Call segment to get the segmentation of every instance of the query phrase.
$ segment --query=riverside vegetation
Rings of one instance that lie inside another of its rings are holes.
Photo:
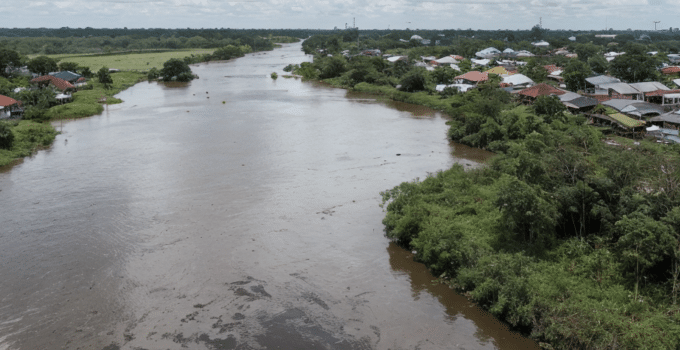
[[[341,37],[325,37],[309,42],[308,53],[337,42],[336,52],[317,54],[313,62],[287,66],[285,70],[309,79],[322,80],[335,86],[374,93],[381,97],[428,106],[446,112],[451,118],[447,135],[453,141],[490,150],[498,154],[484,167],[467,171],[458,165],[382,192],[386,235],[416,253],[416,259],[426,264],[442,283],[449,284],[516,329],[538,341],[543,348],[574,349],[680,349],[680,178],[680,146],[617,138],[607,139],[582,116],[570,114],[556,97],[540,97],[532,107],[514,102],[510,94],[497,88],[500,78],[494,75],[477,89],[461,94],[449,89],[437,94],[433,89],[434,83],[449,83],[458,72],[446,67],[429,72],[401,60],[391,64],[379,57],[354,56],[348,59],[336,54],[355,43],[344,43]],[[415,48],[417,53],[438,50],[452,54],[452,48]],[[470,67],[462,63],[463,72]]]
[[[15,159],[30,155],[37,149],[51,145],[57,132],[49,123],[51,120],[87,117],[101,113],[104,109],[103,105],[121,103],[114,95],[141,81],[160,78],[164,81],[188,81],[194,78],[189,68],[189,64],[242,57],[246,54],[254,51],[271,50],[275,47],[275,42],[291,42],[299,40],[293,37],[268,35],[263,37],[247,32],[234,33],[227,30],[224,36],[209,32],[200,32],[212,36],[208,39],[198,36],[191,40],[158,38],[155,42],[162,42],[164,46],[154,46],[153,32],[146,32],[148,37],[127,37],[116,40],[104,38],[42,37],[0,38],[0,67],[9,69],[0,71],[0,95],[8,96],[20,101],[25,110],[22,121],[0,122],[0,167],[12,164]],[[55,97],[58,92],[51,87],[39,89],[14,92],[14,88],[30,86],[28,77],[10,73],[12,68],[24,65],[41,74],[58,70],[66,70],[77,72],[90,79],[87,85],[72,93],[73,101],[60,105]],[[134,48],[134,52],[73,54],[68,52],[81,52],[85,48],[96,49],[93,45],[111,40],[130,49]],[[167,50],[165,46],[186,48],[181,50]],[[109,73],[108,67],[117,68],[121,72]],[[31,58],[27,54],[52,53]],[[60,34],[59,30],[47,30],[47,34]],[[142,52],[147,47],[153,48],[155,52]],[[5,30],[10,34],[26,30]],[[157,69],[154,65],[163,63],[163,69]],[[77,42],[83,45],[78,49]]]

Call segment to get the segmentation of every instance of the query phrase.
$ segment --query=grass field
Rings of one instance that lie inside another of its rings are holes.
[[[165,51],[134,53],[91,54],[79,54],[75,55],[69,54],[49,55],[47,56],[62,62],[74,62],[81,66],[87,66],[94,72],[105,66],[109,68],[115,68],[124,71],[146,71],[154,67],[159,69],[163,67],[163,63],[172,58],[182,58],[193,55],[200,55],[208,53],[212,53],[215,49],[186,49],[188,50]]]
[[[111,76],[113,80],[112,88],[107,89],[95,79],[91,79],[88,84],[94,87],[90,90],[81,90],[74,93],[72,102],[50,108],[47,113],[50,119],[62,119],[87,117],[101,113],[103,110],[102,104],[98,102],[100,98],[106,97],[106,104],[114,104],[122,102],[122,101],[113,97],[117,93],[124,90],[140,81],[146,80],[146,76],[142,73],[131,71],[112,73]]]
[[[53,141],[57,133],[55,129],[48,123],[38,123],[31,121],[10,121],[11,128],[15,138],[11,150],[0,149],[0,171],[6,170],[8,165],[11,165],[17,159],[31,155],[38,149],[49,146]]]

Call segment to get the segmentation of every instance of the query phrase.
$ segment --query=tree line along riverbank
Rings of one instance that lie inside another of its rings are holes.
[[[291,65],[287,69],[307,79],[322,80],[335,86],[373,93],[377,96],[431,107],[445,112],[451,117],[447,137],[453,141],[490,150],[498,154],[484,168],[465,171],[459,166],[399,185],[382,193],[387,236],[416,253],[416,258],[427,265],[433,274],[518,330],[538,341],[544,348],[633,349],[677,349],[680,345],[680,198],[680,146],[605,136],[582,116],[570,114],[556,97],[540,96],[532,107],[515,102],[511,94],[498,88],[499,79],[494,78],[463,94],[452,91],[437,94],[426,87],[439,74],[448,74],[446,68],[437,74],[398,63],[390,64],[380,57],[355,56],[349,61],[342,57],[315,57],[314,62]]]
[[[141,81],[158,79],[171,80],[172,76],[163,77],[164,69],[157,69],[155,64],[171,62],[183,66],[190,73],[179,74],[177,78],[192,78],[187,64],[237,58],[254,51],[273,50],[276,46],[275,42],[291,42],[299,39],[289,37],[270,35],[266,37],[249,38],[250,36],[228,38],[215,43],[228,43],[228,45],[211,49],[166,51],[150,53],[144,52],[74,55],[57,54],[30,58],[8,47],[21,47],[23,41],[33,42],[48,39],[24,38],[16,38],[0,40],[0,65],[7,68],[0,75],[0,95],[7,96],[21,102],[21,106],[24,112],[20,120],[0,121],[0,167],[11,166],[17,159],[30,155],[36,150],[50,145],[58,132],[49,123],[55,120],[87,117],[99,114],[104,110],[104,105],[122,103],[114,95]],[[55,98],[60,91],[50,84],[38,89],[32,88],[28,77],[20,72],[21,65],[42,72],[65,71],[76,72],[88,79],[87,85],[79,87],[71,92],[71,100],[67,103],[61,103]],[[255,49],[248,44],[240,45],[242,41],[255,43]],[[65,42],[69,39],[51,38],[57,42]],[[118,67],[115,73],[109,73],[108,68]]]

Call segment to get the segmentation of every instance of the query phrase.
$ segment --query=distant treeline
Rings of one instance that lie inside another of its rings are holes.
[[[383,50],[409,47],[409,43],[403,43],[400,39],[408,41],[414,34],[432,42],[426,46],[456,46],[472,50],[487,44],[495,44],[500,50],[504,47],[530,47],[531,41],[546,40],[555,48],[575,43],[568,38],[575,37],[577,43],[590,43],[603,46],[616,46],[632,41],[658,46],[661,51],[675,53],[680,51],[680,32],[668,30],[662,31],[615,30],[602,31],[550,30],[536,26],[530,30],[483,30],[461,29],[437,30],[361,30],[356,28],[327,30],[319,29],[232,29],[228,28],[212,29],[173,29],[151,28],[146,29],[108,28],[0,28],[0,46],[15,50],[23,54],[47,54],[108,52],[128,50],[198,48],[216,48],[231,45],[248,45],[255,51],[259,50],[268,38],[296,38],[301,39],[313,37],[318,41],[325,37],[336,37],[345,42],[355,41],[361,44],[359,49],[377,48]],[[599,34],[617,34],[615,39],[595,37]],[[274,40],[278,42],[289,42],[285,40]]]
[[[36,29],[0,29],[0,48],[4,48],[14,50],[24,55],[37,54],[110,53],[112,52],[158,49],[218,48],[230,45],[237,46],[247,45],[255,51],[272,49],[273,42],[292,42],[304,37],[309,33],[301,31],[259,30],[241,30],[223,29],[207,30],[145,29],[120,29],[66,28],[54,29],[38,28]]]

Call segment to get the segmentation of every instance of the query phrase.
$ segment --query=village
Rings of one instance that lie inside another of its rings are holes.
[[[565,68],[552,64],[540,66],[544,71],[539,83],[519,71],[528,64],[528,59],[538,56],[529,51],[507,48],[502,51],[494,47],[489,47],[475,53],[474,57],[466,58],[460,55],[449,55],[437,58],[433,56],[422,56],[412,65],[424,68],[430,72],[447,67],[459,72],[464,71],[459,65],[465,61],[471,68],[467,72],[455,76],[451,84],[436,84],[436,91],[441,93],[450,88],[462,93],[475,89],[479,84],[488,81],[491,74],[501,77],[499,88],[511,93],[519,103],[530,105],[540,96],[554,96],[573,114],[584,114],[588,119],[589,124],[601,130],[605,135],[611,133],[636,139],[650,137],[664,143],[680,143],[678,132],[680,125],[680,66],[674,64],[680,63],[680,54],[668,54],[661,58],[668,62],[654,68],[667,81],[672,82],[670,86],[658,81],[626,81],[610,74],[593,74],[584,78],[576,91],[568,90],[564,79]],[[408,56],[381,54],[380,50],[362,50],[359,55],[366,56],[381,56],[390,63],[409,60]],[[548,50],[543,57],[560,56],[575,60],[579,56],[563,47]],[[625,52],[610,51],[600,56],[608,63],[625,56]],[[551,44],[543,40],[531,43],[534,47],[549,48]],[[420,41],[425,46],[431,41],[417,35],[413,35],[410,40]],[[660,52],[646,52],[650,56],[657,56]],[[596,35],[600,37],[612,38],[616,35]],[[347,50],[342,52],[346,57],[350,56]],[[577,38],[569,37],[572,41]]]

